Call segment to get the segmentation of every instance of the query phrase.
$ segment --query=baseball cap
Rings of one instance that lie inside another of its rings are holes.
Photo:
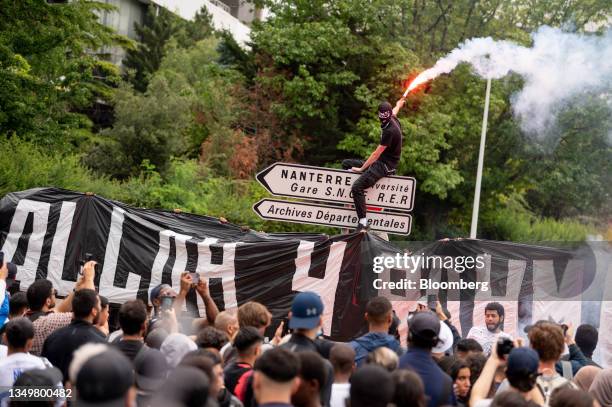
[[[108,348],[108,349],[89,358],[82,366],[77,375],[76,382],[77,406],[82,407],[125,407],[125,396],[134,381],[134,377],[132,364],[129,359],[116,349]]]
[[[439,321],[440,329],[438,337],[438,341],[437,345],[432,348],[432,353],[444,353],[452,347],[454,339],[453,335],[451,330],[445,322]]]
[[[33,369],[27,370],[20,374],[16,381],[14,382],[14,386],[28,386],[54,387],[62,382],[63,376],[60,370],[54,367],[48,367],[50,368],[38,369]]]
[[[441,327],[439,318],[434,313],[427,311],[415,313],[409,322],[409,327],[410,333],[422,339],[436,341],[439,336]]]
[[[506,374],[512,376],[525,375],[529,375],[537,373],[539,365],[539,358],[537,352],[531,348],[523,347],[515,348],[510,352],[507,362]]]
[[[152,304],[154,302],[152,301],[159,297],[161,290],[168,284],[159,284],[150,291],[149,300]]]
[[[289,329],[312,329],[318,326],[320,318],[323,312],[324,306],[319,295],[313,292],[301,292],[294,297],[291,310],[292,314],[289,323]]]
[[[159,388],[167,377],[169,367],[165,357],[159,349],[147,348],[138,353],[138,354],[134,360],[135,380],[138,389],[151,392]]]

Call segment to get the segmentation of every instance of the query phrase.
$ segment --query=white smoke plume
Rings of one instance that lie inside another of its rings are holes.
[[[532,34],[533,47],[524,47],[508,41],[496,41],[491,38],[479,38],[468,40],[419,76],[412,82],[409,89],[445,73],[450,73],[460,62],[466,62],[472,65],[476,73],[485,78],[499,79],[511,72],[521,75],[524,80],[523,89],[513,97],[512,104],[515,115],[520,121],[522,129],[527,133],[543,137],[555,122],[556,114],[562,107],[574,102],[581,93],[596,93],[612,108],[612,30],[608,30],[603,36],[563,32],[558,29],[545,26]]]

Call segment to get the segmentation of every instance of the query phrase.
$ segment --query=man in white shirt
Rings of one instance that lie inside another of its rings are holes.
[[[34,330],[32,322],[28,319],[23,317],[10,320],[6,325],[4,334],[4,338],[8,346],[7,357],[0,361],[0,387],[4,388],[11,387],[20,374],[27,370],[36,369],[44,369],[52,366],[47,360],[30,354],[29,351],[32,345],[34,334]],[[8,393],[2,393],[0,396],[3,406]]]
[[[491,354],[492,347],[495,346],[498,338],[504,337],[512,339],[512,336],[502,331],[505,315],[505,311],[503,306],[496,302],[491,302],[486,305],[485,310],[485,326],[472,327],[468,333],[467,337],[475,340],[482,346],[484,354],[488,356]]]
[[[355,350],[350,346],[339,343],[331,349],[329,359],[333,367],[334,375],[334,381],[332,387],[330,405],[332,407],[342,407],[346,406],[346,399],[349,398],[350,386],[349,380],[356,367],[355,360]]]

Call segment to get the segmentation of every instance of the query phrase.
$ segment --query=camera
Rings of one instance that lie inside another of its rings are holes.
[[[512,350],[514,348],[514,344],[512,340],[506,337],[502,337],[498,339],[496,347],[497,355],[500,358],[505,356],[509,354]]]
[[[93,254],[89,253],[85,253],[84,258],[82,258],[79,262],[80,269],[79,270],[79,274],[83,275],[83,268],[86,263],[90,261],[95,261]],[[99,271],[99,266],[97,263],[94,267],[94,268],[96,275]]]
[[[199,282],[200,277],[198,273],[194,272],[189,273],[189,274],[192,278],[192,283],[197,285]]]

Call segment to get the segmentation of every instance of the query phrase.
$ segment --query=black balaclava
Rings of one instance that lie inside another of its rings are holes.
[[[378,108],[378,116],[381,122],[381,128],[385,128],[388,124],[393,114],[392,111],[392,107],[390,103],[385,101],[380,104]]]

